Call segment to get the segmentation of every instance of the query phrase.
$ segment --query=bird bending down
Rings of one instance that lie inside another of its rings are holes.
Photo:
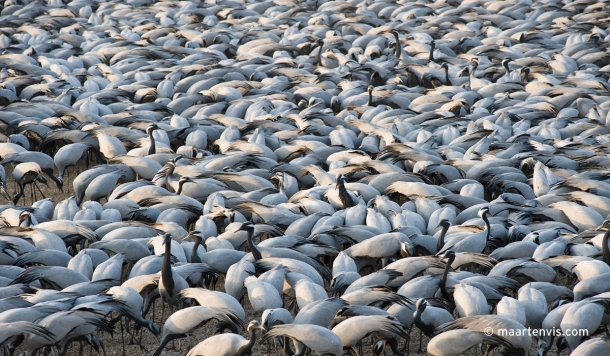
[[[191,349],[187,355],[188,356],[243,356],[250,355],[251,351],[256,339],[255,329],[265,330],[257,320],[252,320],[248,326],[249,340],[246,340],[243,336],[234,334],[222,334],[213,336],[201,342]]]

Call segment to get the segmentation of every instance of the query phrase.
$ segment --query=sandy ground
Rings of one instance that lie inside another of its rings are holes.
[[[142,337],[143,350],[138,343],[132,342],[132,338],[127,331],[121,332],[121,324],[117,323],[115,329],[114,336],[104,333],[100,333],[100,337],[103,341],[107,355],[124,355],[128,356],[143,355],[148,356],[158,347],[159,341],[148,330],[144,330],[142,334],[136,333],[131,325],[131,333]],[[69,168],[68,175],[65,180],[64,191],[59,191],[54,182],[49,180],[48,187],[40,183],[39,186],[45,196],[52,199],[55,204],[73,195],[72,181],[76,175],[74,168]],[[190,345],[193,346],[212,335],[216,327],[216,322],[212,321],[203,327],[196,330],[190,337]],[[172,343],[168,344],[161,355],[176,356],[187,355],[189,348],[189,342],[185,339],[175,342],[175,349],[172,349]],[[272,344],[263,344],[257,341],[253,349],[253,356],[276,355],[284,355],[281,351],[277,354]],[[405,354],[416,355],[418,350],[420,333],[415,326],[410,334],[412,342]],[[163,313],[159,299],[155,305],[155,321],[160,325],[161,333],[163,324],[168,315],[168,309]],[[245,297],[246,324],[252,320],[260,320],[261,315],[254,312]],[[8,188],[11,199],[18,189],[10,175],[13,167],[7,167]],[[370,336],[363,341],[363,355],[373,355],[370,345]],[[66,355],[81,355],[80,345],[74,342]],[[97,355],[96,351],[91,349],[89,345],[85,345],[82,349],[82,355]],[[19,205],[32,205],[28,187],[26,189],[26,201],[20,200]],[[465,355],[482,355],[481,351],[471,349]],[[538,347],[534,341],[529,355],[535,355]],[[0,204],[12,204],[5,197],[0,197]],[[425,354],[425,347],[429,339],[424,335],[423,340],[423,349]],[[555,346],[547,355],[557,355]],[[558,284],[565,285],[566,279],[561,277]],[[223,284],[219,282],[218,290],[224,291]],[[385,355],[393,354],[389,348],[385,351]],[[560,355],[568,355],[569,351],[565,350]],[[41,200],[40,194],[37,190],[36,198]],[[125,351],[123,351],[123,337],[125,341]],[[85,169],[84,165],[79,168],[80,172]],[[148,315],[149,320],[152,316],[152,311]],[[242,334],[247,337],[247,331]]]

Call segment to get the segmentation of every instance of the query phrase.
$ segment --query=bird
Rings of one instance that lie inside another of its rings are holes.
[[[222,334],[213,336],[201,342],[187,352],[187,356],[203,355],[218,356],[241,355],[245,355],[250,354],[252,348],[256,340],[256,335],[255,331],[258,329],[265,330],[258,321],[254,320],[249,323],[247,328],[249,335],[249,341],[240,335],[230,334]]]
[[[610,263],[610,216],[608,68],[610,61],[604,3],[589,1],[542,4],[492,2],[436,2],[432,5],[406,2],[238,2],[219,0],[212,6],[199,2],[160,5],[146,0],[131,0],[127,7],[64,4],[53,0],[46,2],[7,1],[4,7],[0,46],[0,307],[0,323],[33,322],[51,332],[27,324],[10,330],[5,351],[72,353],[71,344],[90,345],[99,353],[133,353],[132,346],[147,352],[141,333],[167,331],[155,347],[162,354],[169,339],[197,334],[208,348],[233,345],[232,341],[211,344],[226,328],[236,335],[256,317],[282,353],[383,354],[387,346],[397,354],[414,324],[431,337],[427,351],[434,355],[455,355],[479,346],[482,353],[527,354],[532,338],[498,334],[500,329],[586,329],[593,341],[577,336],[537,338],[540,355],[569,348],[574,354],[603,350],[607,341],[592,334],[607,322]],[[122,341],[102,343],[101,330],[131,337],[131,347]],[[230,354],[258,353],[253,333],[250,347]],[[217,318],[212,328],[193,329],[209,318]],[[370,331],[373,341],[357,345]],[[163,312],[153,304],[161,296]]]
[[[301,354],[308,348],[316,355],[330,354],[336,356],[342,355],[343,346],[341,338],[332,331],[321,326],[308,324],[286,324],[284,325],[277,325],[268,330],[262,338],[263,342],[273,337],[282,336],[289,338],[294,342],[297,348],[297,354]]]
[[[416,302],[415,311],[413,315],[414,323],[421,331],[424,334],[429,337],[433,337],[436,328],[443,324],[447,323],[454,320],[454,317],[447,310],[440,308],[429,306],[427,302],[423,297]],[[420,340],[420,351],[421,349],[421,338]]]
[[[163,328],[163,332],[160,345],[152,355],[159,356],[169,341],[187,336],[193,330],[197,327],[205,324],[211,320],[217,320],[226,323],[241,323],[237,317],[228,310],[217,309],[204,306],[194,306],[179,310],[175,313],[171,314],[169,318],[165,321]]]
[[[31,188],[31,198],[33,203],[35,196],[35,192],[34,188],[38,188],[44,199],[44,195],[36,185],[36,181],[39,181],[47,185],[47,179],[43,176],[43,172],[40,166],[35,162],[27,162],[16,165],[11,175],[15,181],[19,184],[20,191],[13,196],[13,204],[17,205],[17,203],[21,198],[24,194],[24,188],[26,184],[29,184]]]
[[[159,281],[159,293],[163,302],[168,304],[172,312],[174,307],[180,308],[181,304],[180,297],[180,292],[190,287],[189,286],[185,279],[174,270],[171,265],[171,246],[172,236],[168,233],[163,234],[163,244],[165,247],[165,252],[161,272],[161,277]]]

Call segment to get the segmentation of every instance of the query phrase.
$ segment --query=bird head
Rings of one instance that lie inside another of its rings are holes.
[[[46,185],[47,186],[48,186],[48,182],[46,178],[42,175],[38,175],[38,178],[37,176],[36,181],[38,181]]]
[[[148,126],[146,130],[146,133],[150,135],[154,130],[158,130],[159,128],[156,124],[152,124]]]
[[[478,215],[480,217],[484,220],[486,215],[490,215],[490,211],[489,207],[484,207],[479,210]]]
[[[169,162],[166,163],[170,163],[170,162],[175,166],[177,166],[179,160],[185,157],[181,155],[176,155],[175,157],[167,161]]]
[[[553,310],[569,302],[563,299],[558,299],[554,301],[551,306],[551,310]]]
[[[248,326],[248,331],[255,330],[255,329],[259,329],[265,331],[267,330],[261,325],[259,321],[255,320],[254,320],[250,322]]]
[[[385,346],[386,342],[385,340],[380,340],[374,345],[373,350],[374,355],[381,355],[384,351]]]
[[[336,179],[336,184],[335,188],[337,189],[341,184],[345,183],[345,179],[343,175],[341,174],[337,174]]]
[[[437,224],[436,228],[441,227],[449,227],[451,224],[449,220],[447,219],[441,219],[443,220],[439,221],[438,226]]]
[[[401,241],[400,244],[401,248],[400,249],[401,255],[404,257],[408,257],[415,256],[415,250],[412,245],[408,242],[404,241]]]
[[[147,327],[152,334],[156,337],[158,338],[160,331],[159,327],[155,322],[149,321],[148,320]]]
[[[245,231],[254,232],[254,224],[251,223],[253,222],[247,221],[243,223],[242,224],[237,230],[240,231]]]
[[[185,240],[191,239],[195,240],[198,239],[202,239],[201,232],[197,230],[191,230],[188,235],[181,240],[183,241],[187,241]]]
[[[188,182],[193,182],[193,181],[190,177],[182,176],[184,177],[180,177],[179,182],[179,184],[190,183]]]
[[[529,75],[529,74],[531,70],[530,68],[526,66],[526,67],[521,68],[520,71],[523,76],[525,76]]]
[[[454,259],[455,259],[455,252],[452,250],[448,250],[441,259],[442,262],[444,260],[451,261]]]
[[[24,210],[19,215],[19,223],[23,222],[21,221],[26,221],[30,219],[30,214],[29,212]]]
[[[428,304],[425,298],[421,298],[417,300],[416,305],[416,310],[419,310],[421,307],[423,311],[427,306]]]
[[[166,232],[163,236],[163,243],[161,244],[165,245],[171,243],[172,238],[171,234],[167,233]]]

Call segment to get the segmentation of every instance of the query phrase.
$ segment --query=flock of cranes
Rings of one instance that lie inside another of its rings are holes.
[[[107,355],[101,333],[114,332],[125,352],[125,338],[157,356],[186,341],[189,356],[249,356],[257,343],[266,343],[269,355],[363,355],[363,343],[375,355],[425,352],[435,356],[461,355],[466,352],[502,355],[610,355],[610,247],[610,98],[609,5],[606,1],[578,0],[327,1],[323,0],[114,1],[6,0],[0,11],[0,341],[2,355],[67,354],[76,343]],[[49,191],[62,192],[55,201],[45,196]]]

